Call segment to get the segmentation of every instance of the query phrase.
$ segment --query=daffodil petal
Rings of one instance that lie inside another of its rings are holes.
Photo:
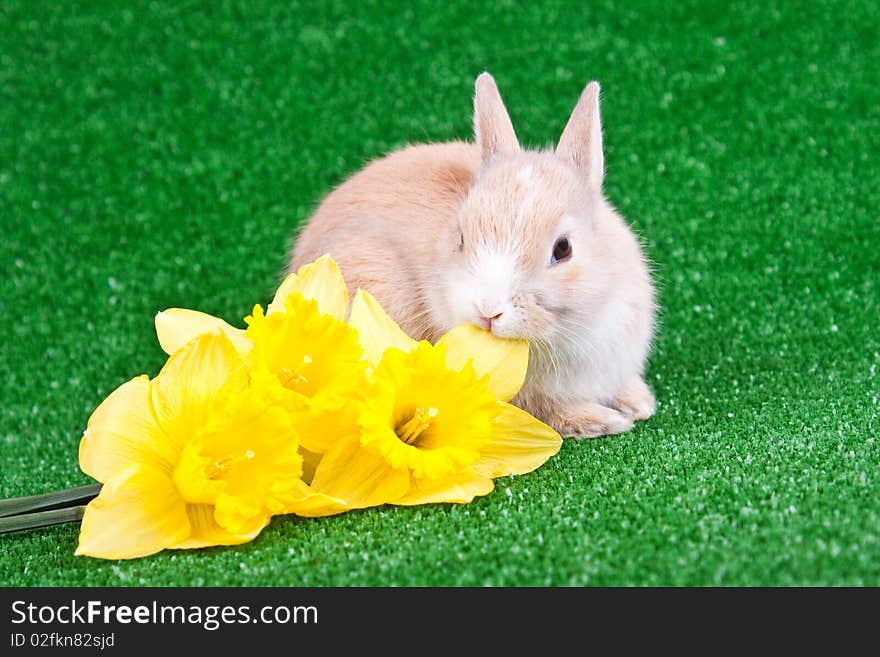
[[[105,483],[98,497],[91,501],[87,507],[80,527],[79,544],[75,554],[110,559],[125,559],[141,557],[158,552],[186,538],[190,532],[190,524],[184,502],[177,492],[170,477],[156,468],[134,466]]]
[[[437,479],[418,479],[413,482],[409,493],[394,501],[394,505],[415,505],[431,503],[469,503],[477,496],[481,496],[493,491],[494,485],[491,479],[475,472],[468,470]]]
[[[186,538],[169,546],[170,549],[193,549],[213,546],[228,545],[237,545],[254,539],[264,527],[262,526],[247,534],[234,534],[222,528],[215,519],[214,515],[215,509],[213,505],[197,504],[187,504],[186,511],[191,528],[190,535]]]
[[[447,345],[447,364],[451,369],[460,370],[470,361],[479,375],[489,375],[489,388],[496,398],[506,402],[513,398],[523,385],[528,367],[528,343],[522,340],[498,338],[489,332],[472,325],[461,325],[447,332],[437,343]]]
[[[350,438],[357,432],[357,418],[358,408],[354,400],[336,400],[332,406],[325,408],[308,400],[303,409],[297,408],[289,412],[299,439],[300,446],[309,451],[318,454],[323,454],[330,450],[334,445],[345,439]]]
[[[376,299],[367,291],[358,289],[353,301],[349,324],[358,331],[360,343],[369,362],[374,367],[378,364],[386,350],[391,347],[397,348],[407,353],[416,347],[418,343],[407,335],[385,311]]]
[[[296,274],[291,274],[282,282],[268,308],[267,314],[285,311],[285,301],[291,293],[298,293],[307,299],[316,299],[319,312],[332,316],[340,321],[345,321],[348,313],[348,295],[342,274],[338,266],[329,255],[324,255],[313,262],[300,267]]]
[[[160,428],[152,411],[151,396],[151,383],[147,376],[140,376],[125,383],[112,392],[91,415],[79,448],[79,461],[82,471],[103,483],[138,463],[148,464],[170,474],[177,459],[179,449]]]
[[[220,494],[217,499],[214,512],[214,517],[218,525],[234,535],[256,536],[268,523],[272,515],[265,509],[263,504],[258,504],[241,496],[235,496],[227,494]]]
[[[499,403],[501,410],[493,420],[491,440],[480,448],[481,457],[473,466],[476,471],[488,477],[525,474],[536,469],[558,452],[562,444],[562,438],[558,433],[523,410],[506,403]]]
[[[249,379],[245,363],[224,333],[209,333],[198,337],[173,354],[151,384],[153,410],[160,426],[178,449],[184,440],[196,435],[206,426],[214,414],[217,401],[227,394],[236,394],[246,388]]]
[[[334,418],[332,412],[322,412],[318,410],[307,410],[292,413],[301,446],[313,453],[322,454],[329,450],[339,436],[333,433]],[[348,409],[339,409],[340,413]]]
[[[296,291],[296,286],[299,276],[295,273],[291,273],[285,278],[277,289],[273,299],[268,306],[266,311],[266,315],[278,312],[285,312],[285,301],[290,294]]]
[[[348,440],[342,442],[325,454],[317,468],[311,486],[312,490],[344,500],[349,508],[362,508],[394,501],[408,491],[410,482],[409,472],[405,469],[392,468],[383,456],[371,449],[361,446],[357,440]]]
[[[155,326],[160,345],[164,352],[171,355],[193,339],[203,334],[219,331],[225,333],[237,350],[242,356],[246,355],[252,347],[251,341],[244,337],[244,331],[230,325],[222,319],[198,311],[178,308],[173,308],[157,313],[155,320]]]
[[[346,511],[351,508],[345,501],[313,490],[300,481],[295,483],[290,502],[286,506],[286,512],[307,517],[320,517],[337,514]]]

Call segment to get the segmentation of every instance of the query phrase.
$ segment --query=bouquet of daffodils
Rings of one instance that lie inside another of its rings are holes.
[[[286,278],[265,310],[256,304],[242,329],[194,310],[171,309],[156,316],[158,339],[169,359],[156,377],[138,376],[113,391],[92,414],[79,448],[81,470],[103,484],[82,515],[77,554],[110,559],[137,558],[165,550],[237,544],[254,539],[275,515],[323,516],[383,504],[466,503],[493,490],[493,477],[530,473],[558,451],[562,443],[558,433],[508,402],[522,386],[528,363],[527,342],[501,339],[473,326],[458,326],[434,344],[409,338],[366,290],[358,290],[349,309],[345,282],[335,262],[326,255]]]

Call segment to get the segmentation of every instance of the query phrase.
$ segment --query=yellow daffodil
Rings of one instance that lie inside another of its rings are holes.
[[[503,340],[473,326],[457,326],[434,344],[412,341],[393,321],[370,294],[359,290],[354,301],[349,322],[357,331],[371,370],[357,419],[358,430],[336,440],[318,464],[311,484],[314,489],[346,500],[353,508],[388,503],[409,505],[433,502],[467,502],[492,490],[492,478],[533,471],[559,450],[562,440],[558,433],[508,402],[522,386],[528,364],[528,345],[522,341]]]
[[[314,300],[319,313],[330,316],[343,323],[348,317],[348,297],[343,277],[337,265],[329,256],[325,255],[302,267],[295,273],[290,274],[280,285],[267,309],[267,314],[286,311],[285,302],[293,292],[305,298]],[[234,327],[221,319],[195,310],[173,308],[158,313],[155,322],[158,339],[163,350],[170,355],[199,335],[219,330],[227,335],[241,355],[247,355],[252,347],[252,341],[245,336],[245,330]]]
[[[83,471],[104,484],[99,496],[87,506],[81,528],[77,554],[116,559],[144,556],[169,548],[190,548],[241,543],[253,539],[275,514],[295,509],[305,514],[327,512],[328,505],[342,510],[340,502],[312,493],[301,480],[302,462],[291,416],[269,388],[251,380],[245,362],[225,333],[218,331],[197,337],[175,352],[154,380],[142,375],[120,386],[94,411],[80,445],[80,465]]]
[[[255,307],[254,313],[245,320],[248,326],[244,336],[254,344],[248,359],[254,372],[265,374],[278,385],[290,411],[294,414],[304,447],[314,452],[324,452],[333,436],[326,428],[328,416],[340,413],[362,392],[366,367],[356,330],[329,315],[319,313],[317,302],[294,292],[287,295],[282,309],[264,315],[260,306]]]
[[[362,388],[366,366],[356,332],[345,323],[348,313],[348,296],[343,277],[336,263],[328,256],[324,256],[288,276],[278,289],[266,312],[258,304],[246,319],[247,330],[235,328],[218,318],[191,310],[173,309],[157,314],[156,328],[161,346],[170,355],[195,337],[209,331],[218,330],[228,336],[257,377],[262,373],[273,375],[291,412],[296,414],[296,425],[304,451],[322,453],[333,436],[326,430],[330,416],[339,413]]]

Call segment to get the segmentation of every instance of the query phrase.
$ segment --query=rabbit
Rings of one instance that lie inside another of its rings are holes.
[[[459,141],[408,146],[372,162],[327,194],[295,240],[289,268],[290,272],[326,253],[336,260],[352,293],[359,287],[370,291],[410,337],[434,341],[457,324],[473,323],[501,337],[527,339],[530,347],[527,378],[512,403],[538,418],[566,437],[593,437],[624,432],[655,413],[655,399],[643,376],[655,328],[656,304],[649,264],[635,235],[602,194],[604,169],[598,83],[590,82],[583,91],[555,148],[541,151],[521,149],[493,76],[483,72],[476,80],[474,102],[475,144]]]

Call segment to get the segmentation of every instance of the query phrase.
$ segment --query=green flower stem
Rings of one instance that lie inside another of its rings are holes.
[[[5,533],[30,529],[68,522],[75,522],[81,520],[85,510],[85,505],[70,507],[4,517],[0,518],[0,534]]]
[[[103,484],[97,483],[84,486],[38,495],[0,500],[0,519],[21,514],[81,505],[86,503],[98,495]]]

